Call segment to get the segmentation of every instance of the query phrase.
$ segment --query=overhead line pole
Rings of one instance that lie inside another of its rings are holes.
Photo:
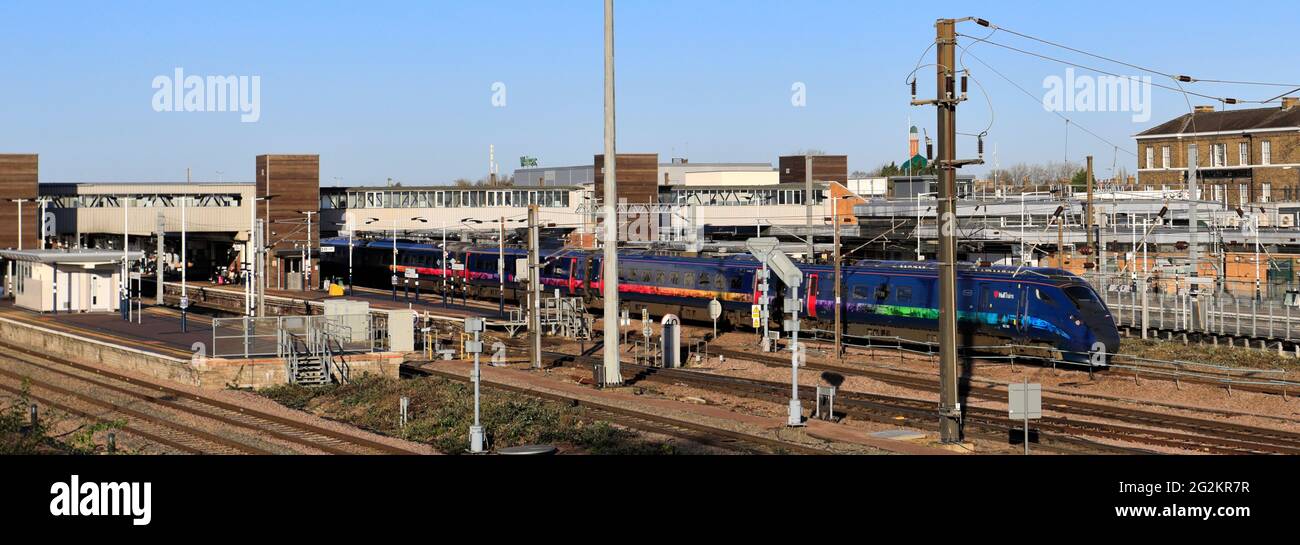
[[[805,205],[807,248],[806,263],[815,263],[815,252],[812,227],[812,221],[813,211],[812,206],[813,182],[813,157],[810,155],[805,155],[805,196],[804,194]]]
[[[835,306],[834,318],[835,322],[835,333],[834,337],[836,360],[843,359],[842,335],[842,317],[841,313],[842,297],[842,259],[840,229],[839,204],[836,199],[832,197],[834,231],[833,233],[835,290],[834,288]]]
[[[619,348],[619,302],[618,257],[617,253],[618,235],[616,207],[617,201],[616,166],[617,161],[616,150],[614,32],[614,0],[605,0],[604,15],[604,173],[603,183],[604,231],[602,270],[604,337],[602,366],[604,386],[614,386],[622,384]]]
[[[954,209],[955,179],[955,145],[956,131],[955,114],[957,101],[952,86],[956,39],[955,34],[955,20],[942,19],[936,22],[937,66],[937,115],[939,172],[941,179],[938,198],[940,223],[939,273],[940,289],[940,402],[939,413],[941,442],[954,443],[961,441],[961,410],[957,388],[956,273]]]
[[[542,368],[541,357],[541,326],[540,322],[541,298],[541,283],[539,237],[539,208],[537,204],[530,204],[528,208],[528,306],[529,310],[527,315],[530,338],[532,368],[537,369]]]
[[[936,21],[936,63],[937,95],[934,100],[912,100],[912,105],[935,105],[937,112],[938,151],[937,163],[940,177],[938,201],[939,262],[938,266],[939,292],[940,386],[939,420],[940,436],[943,443],[957,443],[962,440],[961,419],[962,411],[957,385],[957,358],[958,354],[956,292],[957,288],[956,267],[956,169],[969,164],[982,164],[982,159],[956,160],[956,107],[965,97],[965,93],[958,94],[954,87],[956,72],[954,68],[956,44],[955,23],[967,20],[940,19]]]

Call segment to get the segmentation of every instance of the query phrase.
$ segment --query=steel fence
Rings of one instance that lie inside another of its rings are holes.
[[[1260,297],[1255,297],[1253,285],[1248,289],[1232,289],[1231,283],[1198,285],[1196,291],[1181,278],[1176,285],[1164,286],[1151,282],[1145,283],[1124,277],[1084,275],[1102,295],[1118,326],[1139,329],[1196,332],[1227,336],[1292,341],[1300,338],[1300,309],[1295,306],[1300,298],[1287,296],[1285,291],[1261,289]]]
[[[325,316],[321,315],[303,316],[217,318],[213,320],[212,357],[244,357],[269,356],[284,357],[283,339],[288,336],[307,338],[328,337],[342,352],[368,352],[384,350],[384,324],[377,323],[379,319],[367,314]]]

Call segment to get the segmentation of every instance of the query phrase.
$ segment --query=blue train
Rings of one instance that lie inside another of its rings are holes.
[[[1108,355],[1119,351],[1119,335],[1111,313],[1089,284],[1075,275],[1061,269],[963,265],[958,268],[959,341],[966,346],[996,346],[1010,344],[1034,347],[1019,353],[1085,363],[1090,354],[1103,346]],[[716,298],[724,309],[723,321],[739,327],[751,326],[751,306],[756,302],[760,264],[750,256],[698,257],[667,256],[632,251],[619,253],[620,299],[635,312],[644,307],[657,316],[671,312],[687,320],[708,321],[708,303]],[[920,342],[937,342],[937,267],[932,263],[869,261],[842,268],[842,319],[845,334],[897,338]],[[413,269],[424,290],[437,292],[445,281],[469,296],[497,300],[501,284],[497,269],[499,248],[458,243],[446,245],[447,264],[443,264],[443,249],[437,244],[397,242],[397,266],[393,265],[393,240],[354,241],[352,256],[356,284],[388,288],[391,276],[403,277]],[[542,280],[547,292],[585,299],[592,310],[601,308],[601,253],[563,249],[542,251]],[[833,329],[835,307],[834,270],[828,265],[800,265],[804,275],[800,314],[806,328]],[[348,271],[348,238],[332,238],[321,242],[335,250],[321,255],[324,276],[346,280]],[[524,293],[514,274],[514,262],[527,256],[523,249],[506,248],[505,298],[516,302]],[[786,288],[773,278],[773,318],[779,318]]]

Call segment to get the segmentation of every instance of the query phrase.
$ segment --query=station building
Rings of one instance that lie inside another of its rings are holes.
[[[252,181],[136,183],[39,183],[39,157],[34,154],[0,154],[0,218],[16,228],[0,230],[0,249],[122,250],[125,238],[126,249],[143,255],[132,267],[150,279],[160,272],[168,280],[178,279],[183,266],[188,279],[238,281],[257,256],[251,245],[259,238],[267,250],[265,266],[269,287],[290,289],[320,280],[317,248],[322,237],[352,234],[359,237],[422,236],[431,239],[489,233],[525,228],[528,205],[538,205],[539,222],[571,246],[594,247],[603,189],[603,155],[594,155],[591,165],[518,169],[514,185],[460,187],[451,185],[320,187],[319,156],[308,154],[268,154],[255,157]],[[803,229],[810,215],[817,229],[826,230],[837,209],[843,222],[852,224],[855,193],[844,186],[848,179],[846,156],[781,156],[778,169],[767,163],[693,163],[681,158],[663,164],[655,153],[629,153],[618,155],[620,233],[632,232],[633,224],[646,223],[654,241],[698,239],[705,229],[720,231],[787,226],[787,233]],[[813,164],[813,190],[809,200],[805,165]],[[182,231],[185,237],[186,256],[180,256]],[[8,272],[16,259],[6,259]]]
[[[1213,106],[1198,106],[1192,112],[1158,125],[1136,135],[1139,185],[1148,189],[1172,188],[1185,189],[1191,165],[1196,166],[1202,200],[1213,200],[1234,208],[1280,201],[1300,201],[1300,98],[1283,98],[1281,107],[1272,107],[1215,111]]]
[[[14,303],[19,307],[39,312],[114,312],[120,309],[122,259],[139,260],[143,258],[143,252],[130,252],[124,256],[122,252],[91,250],[46,250],[0,250],[0,256],[14,263],[13,286]]]

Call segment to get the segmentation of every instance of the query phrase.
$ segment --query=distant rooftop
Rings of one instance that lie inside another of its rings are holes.
[[[116,262],[120,261],[124,255],[122,251],[79,249],[45,249],[43,250],[0,250],[0,256],[14,261],[48,263],[93,263]],[[128,259],[142,259],[144,255],[142,251],[128,251],[127,255]]]
[[[1267,129],[1300,129],[1300,107],[1293,106],[1289,108],[1274,107],[1189,113],[1137,134],[1136,138],[1217,132],[1243,132]]]

